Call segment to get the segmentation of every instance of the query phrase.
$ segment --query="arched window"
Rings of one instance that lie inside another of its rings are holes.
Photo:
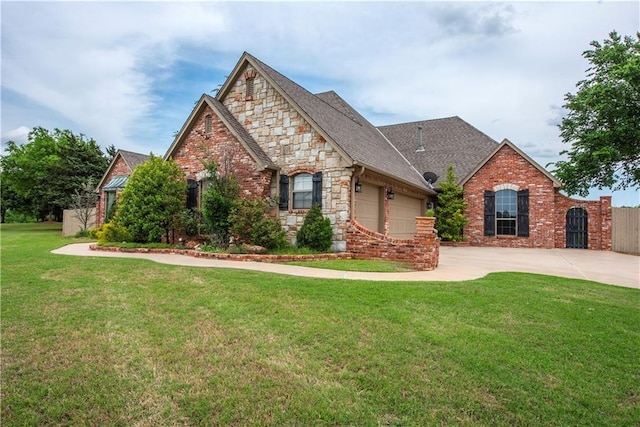
[[[293,177],[293,209],[306,209],[311,208],[312,202],[312,192],[313,186],[312,175],[307,173],[302,173]]]
[[[496,192],[496,235],[516,235],[517,202],[517,192],[513,190],[505,189]]]

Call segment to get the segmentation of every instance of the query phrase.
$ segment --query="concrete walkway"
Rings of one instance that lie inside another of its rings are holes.
[[[526,272],[589,280],[614,285],[640,289],[640,257],[612,252],[568,249],[525,249],[470,247],[441,247],[440,264],[436,270],[423,272],[386,273],[348,272],[269,263],[207,259],[174,254],[132,253],[97,251],[89,250],[89,243],[67,245],[51,252],[57,254],[83,256],[149,259],[160,263],[185,266],[241,269],[306,277],[340,279],[387,281],[456,281],[477,279],[493,272]]]

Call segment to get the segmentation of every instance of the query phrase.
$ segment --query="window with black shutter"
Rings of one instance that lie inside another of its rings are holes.
[[[484,193],[484,236],[495,236],[495,192],[487,190]]]
[[[529,189],[518,191],[517,196],[517,235],[523,237],[529,237]]]
[[[312,205],[316,204],[320,207],[322,207],[322,172],[317,172],[313,175],[312,184]]]
[[[286,175],[280,175],[279,190],[279,210],[288,210],[289,200],[289,177]]]
[[[198,206],[198,182],[194,180],[190,179],[187,182],[187,194],[186,207],[189,209],[196,209]]]

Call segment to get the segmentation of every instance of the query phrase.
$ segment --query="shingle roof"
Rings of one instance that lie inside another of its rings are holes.
[[[266,64],[246,52],[244,56],[269,79],[273,81],[284,94],[293,102],[345,153],[355,162],[415,186],[422,189],[429,189],[421,175],[384,136],[370,123],[333,92],[315,95],[289,79]]]
[[[119,150],[119,153],[122,155],[123,159],[132,171],[136,166],[145,162],[151,157],[148,155],[132,152],[124,150]]]
[[[204,93],[194,107],[190,115],[185,122],[169,148],[165,154],[164,159],[168,159],[179,146],[191,124],[196,118],[205,105],[208,105],[220,119],[238,139],[241,144],[245,147],[254,160],[258,163],[261,168],[277,169],[277,167],[260,147],[258,144],[220,101]]]
[[[472,171],[491,153],[498,147],[498,143],[459,117],[451,117],[439,119],[429,120],[377,127],[382,132],[414,166],[420,173],[433,172],[440,178],[434,187],[439,188],[439,183],[445,178],[448,165],[452,163],[459,181],[463,180]],[[419,145],[418,126],[423,126],[423,141],[425,150],[421,152],[415,152]]]

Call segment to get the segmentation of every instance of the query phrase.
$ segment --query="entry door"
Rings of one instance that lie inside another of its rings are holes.
[[[568,210],[566,217],[566,247],[569,248],[588,249],[588,216],[587,212],[584,208],[576,207]]]

